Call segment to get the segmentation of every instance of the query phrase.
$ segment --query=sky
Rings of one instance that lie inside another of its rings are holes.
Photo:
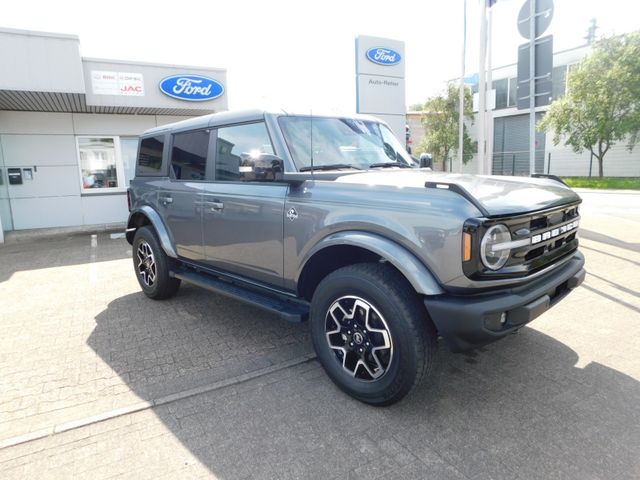
[[[463,0],[380,1],[340,0],[299,1],[279,0],[247,1],[186,0],[180,1],[112,0],[107,1],[23,0],[6,2],[2,8],[0,27],[74,34],[80,37],[81,55],[91,57],[226,68],[229,109],[282,107],[294,110],[355,111],[355,38],[360,34],[403,40],[405,44],[407,106],[421,102],[443,90],[446,81],[460,76],[463,32]],[[640,3],[636,0],[555,0],[554,16],[547,34],[554,34],[554,51],[582,45],[591,18],[597,18],[598,36],[623,33],[640,29]],[[525,0],[498,0],[493,9],[493,67],[515,63],[517,46],[525,41],[516,30],[517,15]],[[479,0],[467,0],[467,40],[466,73],[478,72]]]

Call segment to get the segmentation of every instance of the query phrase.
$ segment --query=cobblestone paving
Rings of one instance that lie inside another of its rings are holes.
[[[0,323],[2,330],[0,347],[0,440],[161,396],[262,368],[310,352],[306,325],[289,324],[261,311],[190,286],[183,286],[176,298],[155,303],[143,296],[132,272],[129,246],[124,239],[111,240],[109,234],[100,234],[92,245],[91,234],[22,245],[8,245],[0,248]]]
[[[50,478],[150,478],[235,478],[562,479],[640,479],[640,221],[586,212],[582,222],[582,250],[587,257],[588,274],[584,286],[518,334],[467,355],[453,355],[440,345],[434,375],[411,396],[396,406],[379,410],[359,403],[344,395],[330,382],[314,360],[232,386],[0,450],[1,479]],[[182,288],[178,297],[167,302],[151,302],[142,296],[131,273],[128,244],[99,234],[96,248],[91,248],[91,238],[85,235],[0,247],[0,440],[68,421],[274,365],[310,352],[306,325],[290,325],[259,311],[191,287]]]

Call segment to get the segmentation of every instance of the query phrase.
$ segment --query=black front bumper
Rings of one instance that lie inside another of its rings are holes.
[[[470,295],[456,295],[448,294],[429,297],[425,297],[424,303],[438,331],[453,352],[464,351],[493,342],[518,329],[543,313],[563,298],[573,289],[580,285],[585,277],[584,256],[577,251],[568,262],[549,274],[526,285],[495,292]]]

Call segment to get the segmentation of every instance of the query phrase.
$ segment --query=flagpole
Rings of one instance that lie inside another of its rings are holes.
[[[461,72],[459,92],[459,131],[458,166],[459,173],[462,173],[464,153],[464,108],[465,86],[464,80],[465,74],[466,39],[466,0],[463,0],[463,36],[461,56]]]

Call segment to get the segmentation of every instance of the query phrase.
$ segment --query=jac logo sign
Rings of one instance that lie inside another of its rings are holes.
[[[398,64],[401,60],[401,55],[397,52],[395,50],[383,47],[374,47],[366,51],[366,57],[372,62],[381,65],[386,66],[390,66]]]
[[[177,99],[189,101],[205,101],[214,99],[219,97],[224,93],[224,89],[223,85],[215,80],[208,77],[197,75],[175,75],[165,78],[160,82],[159,87],[164,94]]]

